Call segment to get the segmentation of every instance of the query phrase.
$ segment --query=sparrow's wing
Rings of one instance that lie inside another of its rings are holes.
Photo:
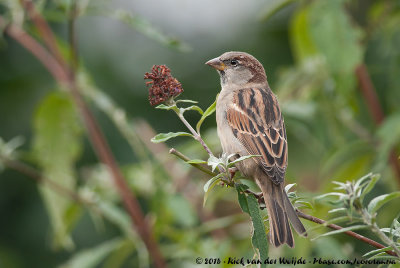
[[[237,91],[234,95],[232,104],[228,107],[226,116],[228,123],[232,129],[233,133],[246,149],[249,154],[254,155],[261,155],[261,157],[251,158],[258,163],[263,170],[275,184],[279,184],[283,182],[287,164],[287,141],[284,123],[276,97],[269,89],[255,88],[246,88]]]

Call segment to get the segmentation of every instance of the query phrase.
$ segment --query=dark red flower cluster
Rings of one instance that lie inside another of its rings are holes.
[[[145,73],[144,79],[151,79],[151,81],[146,82],[146,85],[152,85],[149,89],[149,100],[151,105],[156,105],[164,102],[172,98],[177,96],[184,91],[180,82],[176,78],[172,77],[170,69],[164,65],[154,65],[151,73]]]

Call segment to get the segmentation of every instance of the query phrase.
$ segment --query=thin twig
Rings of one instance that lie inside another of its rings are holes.
[[[189,164],[203,172],[213,177],[218,175],[218,173],[213,172],[213,171],[199,164],[193,163],[189,163]],[[190,161],[190,159],[186,156],[180,152],[175,149],[176,148],[171,148],[169,152],[169,153],[174,155],[186,162]]]
[[[77,70],[79,62],[78,59],[78,48],[77,44],[76,27],[76,19],[78,15],[78,9],[77,5],[76,0],[71,0],[70,11],[69,9],[68,28],[68,34],[70,53],[70,64],[72,67],[72,69]]]
[[[374,215],[373,217],[366,209],[360,209],[358,213],[362,215],[363,220],[372,230],[379,238],[390,246],[391,246],[393,250],[397,255],[398,256],[400,256],[400,250],[393,240],[390,239],[384,234],[376,223],[377,222],[373,219]]]
[[[77,203],[87,206],[93,206],[92,202],[83,198],[79,195],[73,191],[58,183],[50,179],[45,177],[38,171],[32,167],[24,163],[17,160],[12,160],[0,155],[0,159],[3,164],[7,167],[23,174],[32,179],[38,183],[41,183],[48,186],[53,190],[61,195],[66,197],[72,200]]]
[[[214,156],[212,152],[201,137],[193,128],[187,121],[184,117],[182,113],[180,111],[176,111],[177,114],[180,119],[190,131],[193,135],[196,140],[200,142],[200,143],[206,151],[207,152],[209,156]]]
[[[358,234],[352,231],[345,231],[347,232],[342,232],[350,236],[370,245],[376,248],[380,249],[385,248],[385,246],[373,240]],[[302,218],[311,221],[315,223],[324,225],[326,221],[310,215],[304,213],[296,209],[297,215]],[[342,227],[335,224],[327,224],[326,226],[330,228],[335,230],[339,230],[343,229]],[[398,256],[394,251],[388,250],[387,249],[386,253],[390,255],[398,257]]]
[[[370,113],[376,125],[381,124],[385,118],[383,110],[381,105],[371,78],[368,72],[367,68],[365,64],[360,64],[356,69],[355,73],[357,77],[360,87],[362,93]],[[398,183],[400,184],[400,164],[398,159],[395,153],[394,149],[390,151],[389,159],[390,163],[396,175]]]
[[[58,50],[57,41],[50,27],[43,17],[39,14],[35,8],[34,3],[30,0],[20,0],[22,5],[27,12],[27,13],[36,26],[40,34],[51,53],[60,64],[66,67],[65,62],[59,49]]]
[[[372,246],[379,249],[385,248],[385,246],[371,239],[358,234],[352,231],[347,231],[343,233],[345,234],[359,240]],[[297,215],[302,218],[319,224],[325,224],[326,221],[310,215],[304,213],[296,209]],[[248,189],[244,190],[248,194],[254,195],[257,199],[261,206],[262,210],[264,207],[263,195],[260,193],[256,193]],[[170,151],[170,153],[175,155],[186,162],[190,160],[189,158],[175,149],[173,147]],[[200,165],[196,164],[190,164],[194,167],[205,173],[210,175],[212,171]],[[337,230],[343,229],[342,227],[335,224],[327,224],[326,226],[332,229]],[[393,256],[399,256],[394,252],[389,250],[385,252]],[[212,177],[213,176],[218,175],[213,173]]]
[[[75,75],[70,75],[73,73],[61,55],[61,53],[56,43],[56,39],[48,24],[43,18],[35,9],[33,2],[30,0],[21,0],[24,7],[39,31],[40,35],[51,52],[51,56],[57,58],[51,62],[58,62],[61,67],[62,77],[54,75],[54,77],[59,83],[66,84],[84,120],[85,125],[88,131],[92,145],[99,158],[109,169],[127,211],[131,219],[133,225],[137,230],[139,234],[153,258],[154,262],[157,267],[166,267],[166,263],[154,238],[147,221],[145,219],[139,203],[130,189],[121,172],[113,155],[97,122],[81,96],[75,81]],[[36,46],[30,46],[29,51],[34,50],[42,46],[33,39],[31,40]],[[49,62],[43,65],[48,69],[52,75],[53,71],[49,68]],[[42,62],[46,60],[45,58],[37,58]],[[15,29],[17,26],[10,25]],[[41,51],[45,50],[42,47]],[[37,53],[32,53],[36,56]],[[19,39],[14,40],[19,41]]]
[[[33,38],[22,29],[19,27],[12,24],[6,25],[5,19],[0,15],[0,28],[5,28],[5,33],[11,37],[19,43],[26,49],[34,55],[45,67],[52,75],[57,81],[61,81],[64,85],[68,79],[59,63],[54,59],[50,53]]]

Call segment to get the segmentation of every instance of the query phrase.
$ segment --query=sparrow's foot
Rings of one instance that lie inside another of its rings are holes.
[[[229,168],[228,170],[230,174],[230,178],[232,179],[235,175],[238,170],[236,167],[232,167],[234,168]]]

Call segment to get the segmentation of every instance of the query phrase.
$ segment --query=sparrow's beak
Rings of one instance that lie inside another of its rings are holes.
[[[206,64],[220,71],[223,71],[225,69],[226,65],[218,58],[215,58],[210,60],[205,63]]]

